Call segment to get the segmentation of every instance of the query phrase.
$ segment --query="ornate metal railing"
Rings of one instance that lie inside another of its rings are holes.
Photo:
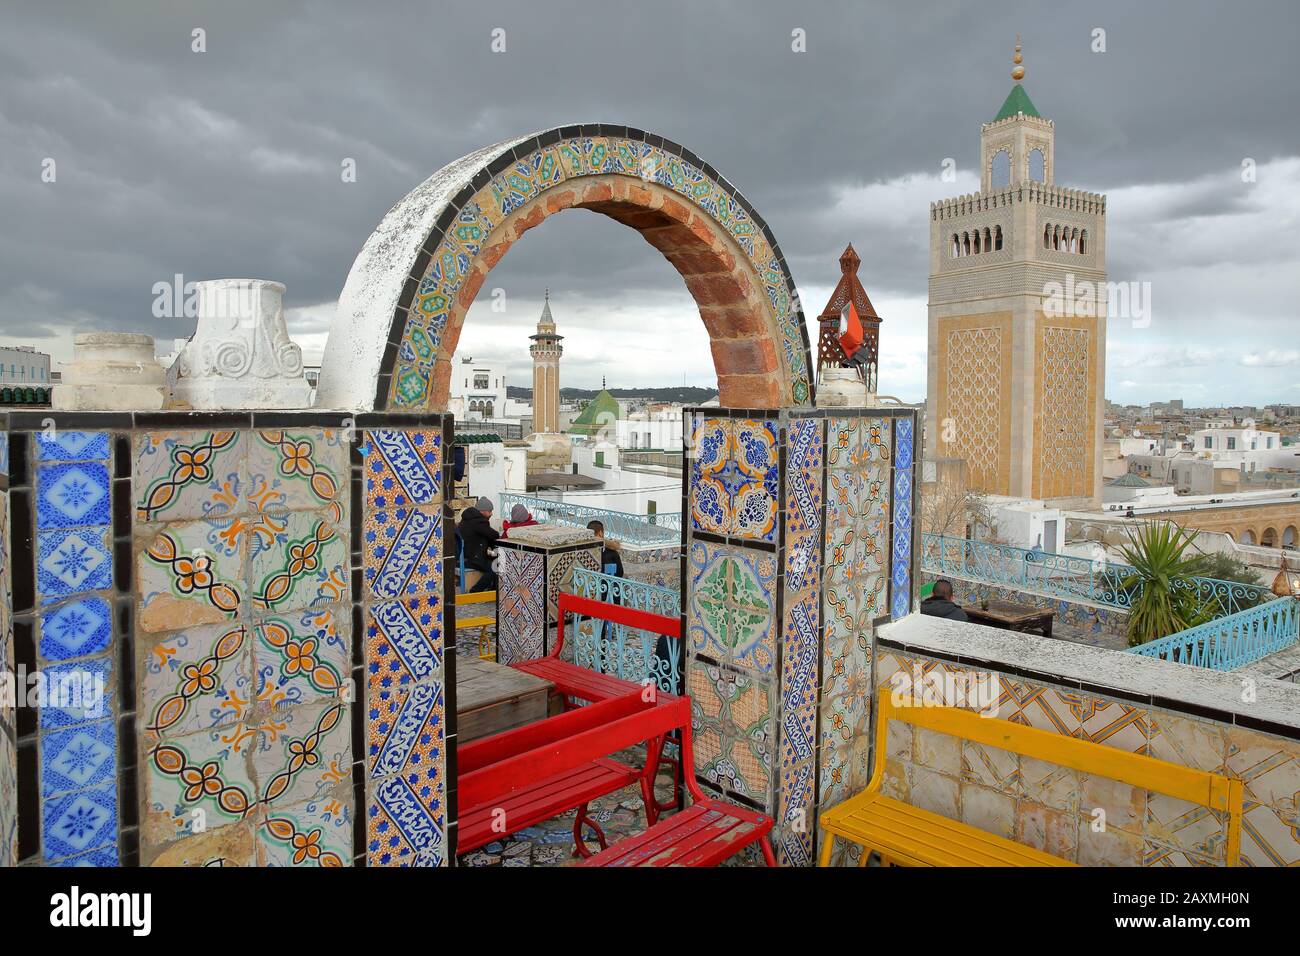
[[[679,639],[663,638],[659,635],[618,624],[579,617],[575,622],[570,637],[574,651],[574,664],[637,683],[650,679],[664,692],[676,694],[681,693],[681,648]],[[573,571],[573,594],[675,618],[680,612],[680,595],[674,590],[575,567]]]
[[[973,580],[1065,599],[1078,599],[1128,611],[1142,591],[1140,583],[1128,583],[1135,570],[1124,564],[1024,549],[1002,544],[924,533],[922,537],[922,569],[931,573]],[[1271,599],[1272,595],[1266,587],[1201,577],[1176,582],[1176,587],[1195,590],[1200,608],[1220,616],[1234,614]]]
[[[1284,597],[1226,616],[1169,636],[1129,649],[1134,654],[1223,671],[1234,670],[1295,644],[1300,638],[1300,601],[1292,597]]]
[[[681,513],[677,512],[643,515],[593,508],[578,504],[509,493],[503,493],[500,497],[501,513],[507,516],[514,504],[523,504],[538,521],[585,528],[591,520],[599,520],[603,523],[606,537],[621,542],[636,545],[668,545],[681,541]]]

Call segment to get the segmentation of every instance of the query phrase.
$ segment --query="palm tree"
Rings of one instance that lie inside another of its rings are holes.
[[[1130,608],[1128,644],[1135,646],[1187,629],[1213,617],[1212,609],[1201,607],[1195,587],[1185,586],[1197,573],[1196,557],[1185,555],[1199,532],[1186,530],[1168,522],[1149,522],[1128,530],[1128,544],[1119,549],[1132,571],[1120,584],[1125,589],[1134,589],[1136,596]]]

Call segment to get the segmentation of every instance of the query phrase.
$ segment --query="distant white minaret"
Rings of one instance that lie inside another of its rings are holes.
[[[533,343],[530,348],[534,363],[533,378],[533,427],[535,433],[559,433],[559,404],[560,398],[559,363],[563,350],[561,343],[563,336],[556,334],[556,325],[549,306],[549,288],[545,293],[543,309],[537,325],[537,332],[530,337]]]

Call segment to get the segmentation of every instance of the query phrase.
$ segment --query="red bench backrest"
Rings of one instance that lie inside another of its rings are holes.
[[[624,606],[583,597],[562,591],[558,598],[558,631],[555,646],[548,656],[558,658],[564,642],[567,622],[566,615],[571,613],[623,625],[673,638],[681,638],[681,622],[679,617],[671,617]]]
[[[462,807],[480,806],[488,801],[656,737],[681,728],[684,740],[690,740],[690,698],[664,695],[651,704],[638,693],[592,705],[466,745],[472,765],[479,769],[466,771],[464,766],[459,767],[459,799]],[[499,759],[483,762],[494,751],[486,745],[495,745]]]

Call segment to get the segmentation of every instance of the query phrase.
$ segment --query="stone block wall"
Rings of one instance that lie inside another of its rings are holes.
[[[683,630],[687,640],[686,691],[692,698],[697,777],[705,789],[776,816],[773,844],[782,865],[810,865],[815,861],[817,811],[865,786],[868,754],[862,737],[869,723],[871,640],[875,625],[911,611],[914,587],[910,564],[914,549],[914,412],[907,408],[808,411],[699,409],[686,411],[689,465],[684,480]]]
[[[984,689],[989,716],[1242,780],[1245,794],[1241,842],[1241,866],[1294,866],[1300,863],[1300,835],[1296,827],[1296,796],[1300,791],[1300,699],[1293,685],[1264,678],[1244,681],[1241,675],[1142,658],[1115,651],[916,615],[877,634],[874,685],[881,696],[898,687],[908,697],[919,684],[934,695],[945,680]],[[885,755],[884,790],[888,796],[1086,866],[1223,866],[1225,859],[1225,816],[1161,794],[899,722],[891,725]],[[978,710],[980,699],[947,701]]]
[[[444,692],[444,567],[451,546],[443,534],[444,448],[451,422],[441,416],[293,412],[11,413],[8,422],[10,532],[4,538],[13,562],[14,663],[53,685],[64,675],[81,676],[103,692],[73,706],[48,695],[15,713],[18,797],[15,854],[22,864],[344,866],[355,862],[445,865],[452,823],[445,753],[450,738]],[[9,821],[3,770],[0,762],[0,826]]]

